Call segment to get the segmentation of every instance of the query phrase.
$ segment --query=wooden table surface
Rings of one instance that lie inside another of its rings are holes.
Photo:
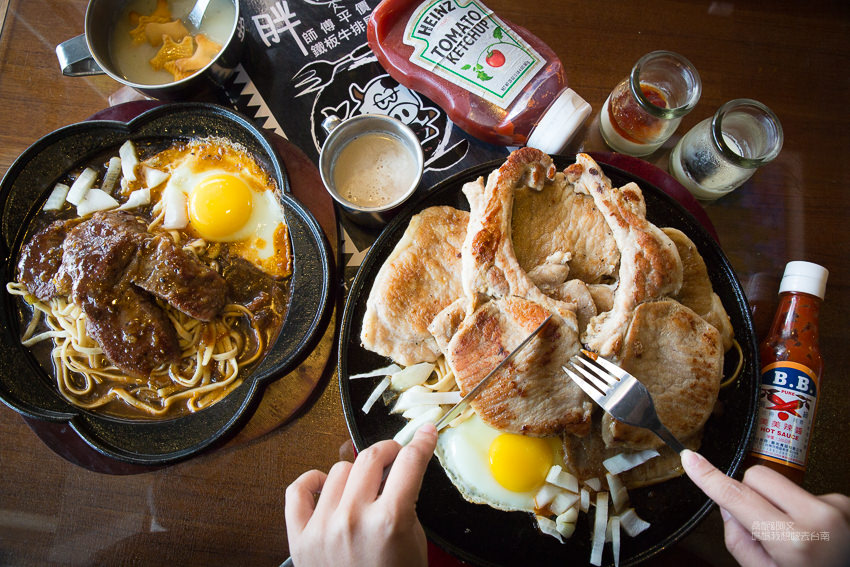
[[[803,259],[822,264],[830,270],[821,322],[821,345],[826,365],[805,486],[813,492],[850,492],[850,467],[844,434],[850,429],[846,400],[850,399],[850,354],[846,329],[850,314],[850,238],[845,230],[850,204],[850,118],[846,107],[850,88],[850,11],[846,2],[805,3],[789,0],[770,2],[676,1],[588,2],[488,0],[487,4],[498,14],[533,31],[562,57],[571,85],[598,111],[609,92],[641,55],[660,48],[682,53],[694,63],[703,81],[703,97],[667,145],[647,159],[665,169],[670,149],[680,136],[730,98],[755,98],[773,109],[784,127],[785,143],[780,156],[732,194],[704,206],[751,301],[759,301],[755,319],[760,334],[772,313],[778,281],[787,260]],[[64,460],[42,442],[15,411],[0,405],[0,564],[9,565],[234,565],[279,565],[288,555],[282,502],[286,485],[309,468],[327,469],[347,451],[347,434],[335,376],[325,376],[310,403],[290,420],[249,442],[232,444],[169,467],[128,475],[98,474]],[[0,174],[29,144],[58,127],[77,122],[106,107],[119,85],[107,77],[68,78],[61,75],[53,48],[82,30],[85,0],[11,0],[0,5],[6,11],[0,44]],[[732,565],[723,545],[719,516],[715,512],[682,542],[651,560],[650,564]],[[571,149],[606,150],[594,125],[584,130]]]

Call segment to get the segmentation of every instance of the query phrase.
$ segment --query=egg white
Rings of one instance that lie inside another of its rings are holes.
[[[170,175],[161,192],[161,204],[165,213],[163,227],[184,229],[193,236],[202,237],[200,233],[193,228],[188,210],[188,203],[194,189],[206,179],[216,175],[228,175],[240,179],[251,189],[252,205],[250,216],[241,229],[214,239],[218,241],[230,243],[229,250],[274,277],[284,277],[289,273],[288,252],[289,243],[284,211],[279,196],[274,188],[268,186],[252,162],[248,168],[245,164],[250,157],[242,155],[242,151],[220,144],[213,153],[205,146],[202,151],[189,151],[168,164]],[[224,156],[220,159],[203,159],[208,155]]]
[[[494,477],[490,469],[489,456],[489,448],[493,441],[502,433],[484,423],[478,415],[474,415],[457,426],[443,430],[439,435],[435,453],[449,478],[466,500],[479,504],[485,504],[497,509],[507,511],[525,511],[533,513],[535,509],[534,497],[539,488],[525,492],[514,492],[503,487]],[[553,438],[549,441],[553,451],[553,464],[563,463],[563,453],[559,440]]]

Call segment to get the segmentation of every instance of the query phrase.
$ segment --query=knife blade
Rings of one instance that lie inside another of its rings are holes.
[[[485,389],[494,376],[512,360],[542,329],[553,315],[548,315],[540,325],[534,330],[504,359],[497,365],[471,390],[440,419],[436,424],[437,431],[444,427],[462,413],[481,391]]]

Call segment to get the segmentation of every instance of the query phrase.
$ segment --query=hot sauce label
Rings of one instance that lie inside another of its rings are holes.
[[[781,361],[767,365],[762,369],[759,404],[760,408],[752,450],[763,458],[803,469],[806,463],[808,442],[816,407],[818,388],[818,378],[813,371],[803,365],[788,361]]]
[[[415,48],[409,61],[505,109],[545,64],[543,58],[517,34],[507,26],[485,6],[476,0],[428,0],[419,6],[409,19],[402,42]]]

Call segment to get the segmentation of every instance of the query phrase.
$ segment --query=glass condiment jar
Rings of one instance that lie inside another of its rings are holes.
[[[757,101],[749,99],[736,99],[723,104],[711,118],[706,119],[694,126],[676,145],[670,155],[669,167],[670,173],[697,198],[704,200],[714,200],[736,189],[752,176],[758,168],[772,161],[779,153],[783,144],[783,130],[777,117],[768,107]]]
[[[780,301],[769,333],[760,345],[761,377],[758,414],[753,441],[745,465],[761,464],[778,471],[797,483],[802,483],[807,462],[809,441],[820,389],[823,363],[819,347],[818,319],[829,271],[821,266],[808,262],[794,261],[787,264],[779,289]]]
[[[527,30],[498,17],[478,0],[382,0],[370,17],[367,34],[370,47],[389,74],[401,84],[428,97],[447,113],[452,122],[473,136],[490,143],[509,146],[528,145],[549,153],[559,153],[590,114],[590,106],[568,86],[562,63],[554,51]]]
[[[634,156],[643,156],[651,154],[664,144],[674,132],[684,116],[692,110],[701,97],[701,79],[695,67],[683,56],[669,51],[654,51],[643,56],[634,65],[629,75],[614,88],[607,99],[600,114],[599,125],[603,139],[615,151]]]

